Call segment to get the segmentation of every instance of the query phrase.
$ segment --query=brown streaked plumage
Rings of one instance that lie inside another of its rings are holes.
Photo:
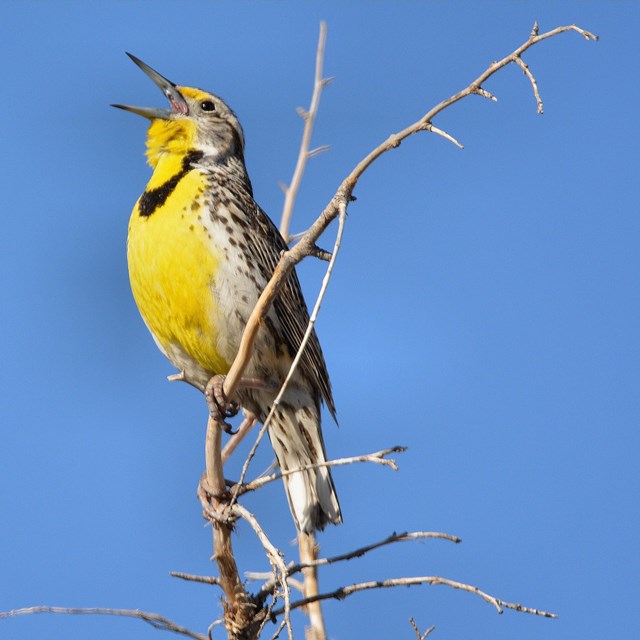
[[[174,365],[202,387],[213,375],[226,374],[237,352],[245,324],[287,245],[274,224],[255,201],[244,161],[244,133],[235,115],[219,97],[202,90],[176,86],[132,56],[133,60],[153,79],[170,101],[171,110],[121,107],[152,119],[147,142],[149,163],[155,169],[147,187],[134,208],[129,226],[128,255],[131,284],[138,307],[158,346]],[[324,402],[335,419],[335,407],[323,354],[315,331],[306,347],[298,367],[272,419],[268,433],[281,469],[288,470],[323,462],[326,458],[320,423],[320,402]],[[287,374],[307,327],[309,316],[297,276],[293,273],[273,304],[258,333],[253,356],[244,375],[280,383]],[[283,481],[296,526],[307,533],[343,520],[329,468],[323,467],[287,475]],[[243,389],[238,393],[241,405],[264,421],[276,395],[272,391]]]

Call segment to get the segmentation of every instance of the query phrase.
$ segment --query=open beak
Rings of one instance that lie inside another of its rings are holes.
[[[171,108],[167,109],[141,107],[117,104],[110,105],[125,110],[126,110],[152,120],[157,119],[169,120],[176,114],[183,115],[188,115],[188,107],[187,103],[175,84],[171,82],[135,56],[129,53],[126,53],[131,59],[161,90],[168,100]]]

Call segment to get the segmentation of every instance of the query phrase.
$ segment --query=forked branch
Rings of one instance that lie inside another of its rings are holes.
[[[395,471],[398,470],[395,460],[385,457],[393,453],[401,453],[405,451],[406,447],[396,446],[373,453],[331,460],[324,462],[315,463],[301,466],[290,470],[277,472],[266,476],[262,476],[246,484],[239,483],[234,487],[233,492],[239,495],[256,490],[267,484],[289,475],[303,471],[315,469],[323,467],[333,467],[365,462],[379,464],[389,467]]]
[[[547,618],[556,618],[558,615],[546,611],[524,606],[517,603],[511,603],[495,597],[471,585],[436,576],[422,576],[418,577],[405,577],[358,583],[339,588],[333,591],[324,593],[311,598],[305,598],[291,603],[291,609],[303,607],[310,602],[331,599],[341,600],[355,593],[367,590],[424,584],[433,585],[443,585],[477,595],[486,602],[494,606],[499,614],[503,614],[503,609],[506,608]],[[277,617],[283,613],[284,608],[274,608],[271,615]]]
[[[326,558],[321,558],[308,562],[303,562],[296,564],[290,564],[287,568],[286,576],[290,577],[308,568],[315,568],[353,559],[361,557],[372,551],[388,545],[400,542],[433,539],[442,539],[457,543],[461,542],[460,538],[447,533],[435,532],[415,531],[417,532],[407,532],[399,534],[394,533],[382,540],[375,543],[363,546],[346,553]],[[269,594],[273,591],[274,585],[272,577],[261,587],[260,594]],[[262,574],[252,574],[248,577],[255,579],[266,577]]]
[[[561,26],[540,35],[536,24],[528,39],[510,54],[492,64],[465,88],[432,108],[418,120],[404,129],[390,136],[363,158],[343,181],[334,195],[323,211],[295,246],[283,254],[270,281],[263,291],[245,328],[239,350],[226,379],[224,389],[227,396],[231,398],[251,357],[258,328],[266,316],[274,299],[296,265],[305,258],[314,254],[319,237],[336,217],[347,208],[352,199],[353,192],[360,178],[377,159],[390,150],[397,147],[408,137],[422,131],[430,131],[451,139],[449,134],[434,127],[432,120],[444,110],[470,95],[477,95],[494,100],[494,96],[483,88],[483,84],[497,72],[511,63],[517,64],[523,53],[538,43],[562,33],[572,31],[581,35],[587,40],[597,41],[597,36],[575,25]],[[534,81],[534,95],[537,91],[537,85]],[[456,144],[461,147],[459,142],[452,140]]]
[[[418,626],[413,617],[410,617],[409,621],[415,633],[418,640],[425,640],[435,628],[435,625],[430,626],[432,627],[427,628],[425,632],[421,633]]]
[[[295,201],[308,160],[312,157],[327,150],[328,146],[324,145],[311,150],[310,146],[313,127],[318,110],[322,91],[332,79],[323,77],[324,54],[326,41],[326,24],[323,20],[320,24],[320,29],[316,55],[314,85],[310,106],[308,110],[299,109],[298,112],[304,121],[303,135],[296,164],[290,186],[284,186],[285,198],[281,220],[280,231],[285,241],[290,242],[289,229]]]

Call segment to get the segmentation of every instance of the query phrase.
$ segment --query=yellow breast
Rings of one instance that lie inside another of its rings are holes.
[[[202,219],[208,213],[204,207],[203,194],[205,190],[204,178],[198,170],[191,170],[182,177],[163,203],[149,215],[140,215],[140,200],[136,203],[130,221],[127,247],[130,281],[134,297],[144,321],[167,356],[179,369],[188,368],[189,362],[211,373],[226,373],[231,365],[220,354],[216,346],[218,341],[217,312],[212,290],[221,256],[217,255]],[[175,174],[179,166],[179,159],[171,155],[159,162],[147,189],[159,187]],[[180,358],[174,355],[180,351]]]

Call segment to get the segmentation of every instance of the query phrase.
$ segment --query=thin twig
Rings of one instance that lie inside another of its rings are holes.
[[[288,582],[290,586],[304,594],[305,584],[302,582],[296,579],[292,578],[288,578]]]
[[[443,137],[451,142],[459,148],[462,149],[464,148],[462,144],[452,136],[446,132],[436,127],[429,122],[424,125],[424,130],[434,133]]]
[[[268,622],[272,621],[271,613],[273,609],[277,603],[277,598],[274,596],[271,600],[265,611],[265,614],[261,622],[256,634],[256,638],[260,638],[263,630],[267,623]],[[286,618],[281,622],[286,625]]]
[[[518,65],[529,79],[531,83],[535,98],[537,103],[537,114],[544,114],[543,103],[539,91],[536,80],[529,68],[527,64],[524,62],[520,56],[519,56],[514,59]]]
[[[260,443],[264,436],[269,425],[269,423],[265,420],[259,431],[257,436],[244,462],[242,467],[239,481],[233,488],[231,492],[231,503],[234,504],[237,500],[240,493],[244,493],[243,487],[244,479],[246,476],[251,461],[254,457]]]
[[[436,585],[444,585],[477,595],[496,608],[497,612],[501,614],[504,607],[521,612],[548,618],[557,618],[556,614],[525,606],[515,603],[510,603],[490,595],[473,586],[437,576],[422,576],[420,577],[407,577],[359,583],[341,587],[331,592],[324,593],[314,597],[302,599],[291,603],[291,609],[303,607],[311,601],[331,599],[341,600],[352,594],[366,590],[423,584]],[[272,611],[273,617],[283,614],[283,609],[279,608]]]
[[[290,222],[297,195],[307,162],[311,157],[320,153],[329,147],[323,146],[313,150],[309,150],[313,128],[318,109],[323,88],[328,84],[328,80],[323,77],[323,66],[326,37],[326,23],[321,21],[316,55],[314,85],[309,111],[299,110],[298,112],[304,120],[303,134],[296,164],[290,185],[287,187],[283,185],[285,197],[280,227],[280,231],[285,241],[289,242],[289,234]]]
[[[242,486],[239,482],[234,488],[239,495],[256,490],[267,484],[289,475],[303,471],[311,470],[326,467],[344,466],[356,463],[374,463],[389,467],[395,471],[399,470],[394,459],[387,459],[386,456],[392,453],[400,453],[406,451],[406,447],[398,446],[368,454],[337,459],[304,465],[292,469],[271,474],[266,476],[262,476]]]
[[[475,87],[473,91],[473,93],[474,93],[481,96],[494,102],[498,101],[496,97],[488,91],[486,89],[479,87]]]
[[[273,576],[273,571],[247,571],[243,573],[247,579],[253,581],[266,581],[264,585],[269,585],[268,589],[263,587],[259,592],[258,597],[261,598],[266,595],[272,595],[275,583]],[[304,586],[302,582],[294,578],[289,577],[287,580],[290,586],[291,587],[303,593],[303,588]]]
[[[326,558],[319,558],[310,562],[301,562],[297,564],[289,564],[287,570],[287,575],[291,576],[308,567],[316,567],[328,565],[343,561],[361,557],[370,551],[398,542],[409,541],[423,539],[442,539],[457,543],[461,542],[461,538],[446,533],[417,531],[415,532],[407,532],[399,534],[394,533],[383,540],[372,544],[361,547],[350,552]],[[263,574],[256,574],[251,576],[254,579],[268,579],[262,587],[259,593],[263,596],[273,591],[274,585],[271,576],[267,576]]]
[[[330,557],[317,559],[312,562],[299,564],[290,566],[288,570],[288,575],[292,575],[307,567],[316,567],[361,557],[370,551],[398,542],[411,541],[423,539],[442,539],[457,543],[461,543],[461,538],[442,532],[433,532],[417,531],[415,532],[407,532],[399,534],[394,533],[383,540],[372,544],[361,547],[350,552]]]
[[[197,640],[207,640],[207,636],[192,631],[175,623],[168,619],[158,614],[137,610],[106,608],[72,608],[49,606],[33,606],[35,607],[22,608],[4,612],[0,612],[0,619],[14,617],[24,615],[29,615],[43,613],[60,614],[81,615],[85,614],[119,616],[140,619],[146,622],[155,628],[160,630],[164,630],[179,634]]]
[[[246,412],[243,421],[236,432],[227,442],[221,453],[222,464],[224,465],[237,447],[253,428],[257,422],[257,418],[253,414]]]
[[[191,574],[180,572],[173,571],[169,573],[172,576],[183,580],[188,581],[207,584],[214,585],[219,585],[221,581],[217,578],[212,576],[204,576]]]
[[[426,630],[423,635],[420,631],[418,626],[413,617],[409,617],[409,621],[415,633],[418,640],[425,640],[431,632],[435,629],[435,625],[433,625]]]
[[[279,637],[280,633],[285,626],[286,624],[286,619],[283,619],[280,623],[274,634],[271,636],[271,640],[275,640]]]
[[[281,551],[275,547],[269,539],[254,515],[241,505],[236,503],[231,507],[234,513],[248,522],[253,529],[266,552],[274,571],[278,577],[278,581],[282,589],[284,604],[283,608],[289,640],[293,640],[293,633],[290,618],[290,590],[287,581],[287,568]]]

